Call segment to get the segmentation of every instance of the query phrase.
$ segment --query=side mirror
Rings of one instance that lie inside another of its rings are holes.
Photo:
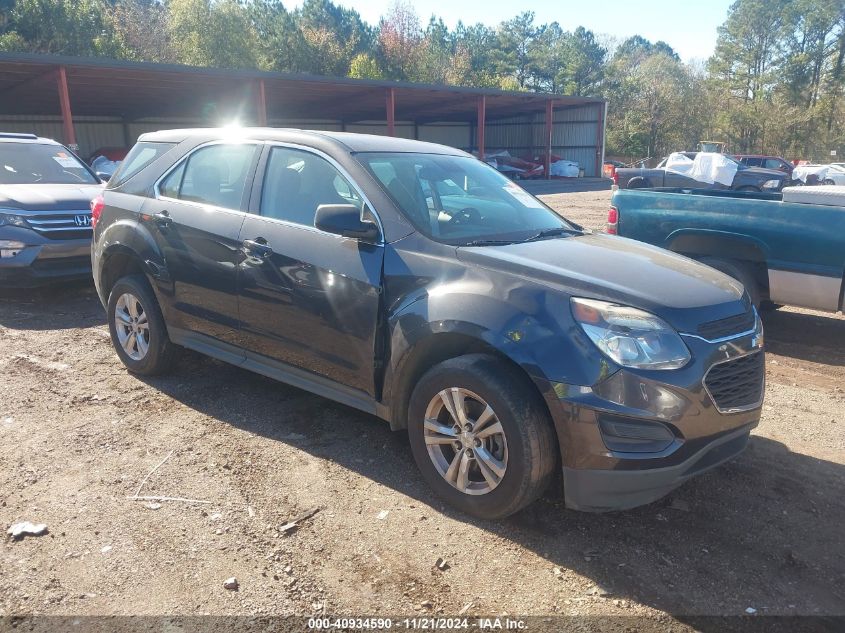
[[[324,204],[318,206],[315,215],[315,227],[326,232],[360,240],[366,242],[373,243],[378,240],[379,233],[377,225],[373,222],[361,219],[361,211],[357,206],[350,204]]]
[[[113,174],[106,172],[98,171],[97,170],[96,175],[103,183],[107,183],[109,181]]]

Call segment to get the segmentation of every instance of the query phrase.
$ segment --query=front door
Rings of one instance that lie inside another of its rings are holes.
[[[159,277],[168,291],[159,293],[169,326],[212,337],[230,343],[238,329],[236,278],[240,250],[239,233],[243,222],[247,187],[251,182],[257,160],[258,148],[257,144],[214,144],[197,149],[179,164],[159,183],[157,197],[146,202],[142,211],[142,221],[146,222],[163,256],[164,267]]]
[[[379,309],[383,247],[323,232],[314,227],[314,218],[317,207],[322,204],[354,204],[363,210],[364,201],[360,193],[329,159],[307,150],[283,146],[269,148],[263,176],[256,177],[256,195],[260,197],[259,214],[247,216],[240,233],[243,255],[238,277],[239,309],[242,326],[238,343],[252,353],[315,373],[349,387],[374,395],[374,361]]]

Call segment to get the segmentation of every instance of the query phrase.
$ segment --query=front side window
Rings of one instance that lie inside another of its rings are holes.
[[[98,184],[99,180],[71,152],[61,145],[30,143],[2,142],[0,146],[0,184]]]
[[[355,156],[370,172],[411,222],[425,235],[448,244],[463,245],[480,241],[520,241],[531,238],[544,231],[576,229],[536,198],[483,162],[471,157],[408,153],[360,153]]]
[[[260,211],[262,216],[278,219],[313,227],[317,206],[324,204],[353,204],[361,210],[364,202],[348,181],[330,162],[319,156],[307,151],[284,147],[273,147],[267,165],[262,191]]]
[[[256,152],[256,146],[251,144],[220,144],[202,148],[191,154],[187,160],[169,174],[159,185],[159,192],[163,196],[236,210],[241,208],[249,170]]]

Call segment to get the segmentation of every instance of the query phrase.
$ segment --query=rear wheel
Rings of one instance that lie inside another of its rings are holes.
[[[143,375],[155,375],[168,372],[176,358],[178,348],[169,340],[162,315],[154,295],[146,279],[141,275],[131,275],[119,279],[112,288],[109,297],[107,309],[108,321],[112,343],[121,361],[131,372]]]
[[[451,505],[474,516],[487,519],[500,518],[514,513],[539,497],[552,479],[557,461],[554,431],[544,406],[525,378],[494,357],[478,354],[448,360],[433,367],[420,379],[412,395],[409,408],[409,437],[414,458],[428,484]]]
[[[761,300],[761,290],[750,267],[747,263],[734,260],[714,258],[702,258],[701,262],[714,268],[726,274],[740,282],[745,288],[748,293],[751,300],[755,307],[759,308]]]
[[[651,182],[647,179],[642,177],[634,177],[629,180],[625,188],[631,189],[648,188],[652,186]]]

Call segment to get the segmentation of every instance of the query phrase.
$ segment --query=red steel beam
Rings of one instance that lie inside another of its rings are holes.
[[[263,79],[258,79],[256,86],[256,99],[257,101],[256,105],[257,111],[257,124],[259,127],[263,127],[267,126],[267,117],[266,96],[265,83]]]
[[[395,137],[395,89],[391,87],[386,90],[386,109],[387,131],[388,136]]]
[[[478,97],[477,134],[477,142],[479,155],[479,159],[483,161],[485,160],[485,137],[486,115],[486,95],[482,95]]]
[[[553,103],[551,99],[546,101],[545,124],[545,136],[544,165],[544,171],[546,179],[550,179],[551,148],[552,142],[553,120]]]
[[[57,80],[63,127],[64,142],[73,149],[77,149],[76,138],[73,123],[67,82],[66,69],[63,65],[58,68]]]

